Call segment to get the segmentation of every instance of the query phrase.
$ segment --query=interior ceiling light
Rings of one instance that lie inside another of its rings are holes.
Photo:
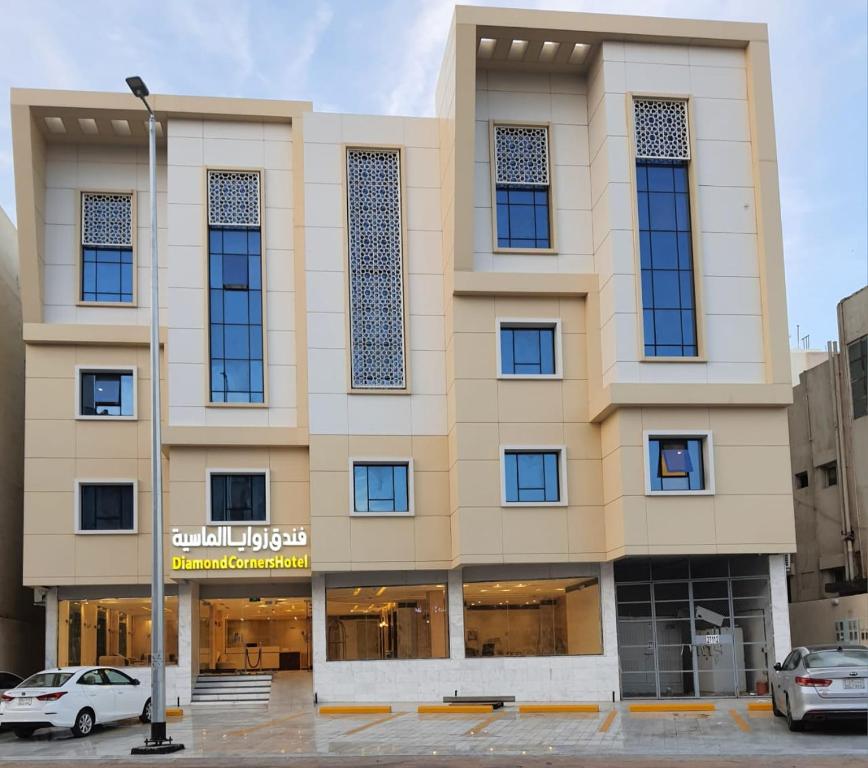
[[[512,40],[508,54],[508,59],[512,61],[519,61],[524,58],[528,45],[528,41],[516,39]]]
[[[78,122],[81,132],[87,135],[94,135],[98,134],[98,127],[94,118],[78,118]]]
[[[380,596],[385,592],[387,588],[384,586],[378,589],[375,594],[376,596]]]
[[[590,45],[581,43],[576,43],[569,58],[569,64],[578,64],[583,62],[590,48]]]
[[[484,37],[480,39],[478,47],[478,54],[479,58],[488,59],[492,58],[497,41],[496,39]]]
[[[131,129],[128,121],[123,119],[112,119],[111,122],[114,133],[119,136],[131,136]]]
[[[66,129],[61,117],[45,117],[44,121],[50,133],[57,134],[62,134],[66,133]]]
[[[542,62],[551,62],[555,57],[560,46],[560,42],[546,41],[543,44],[539,54],[539,60]]]

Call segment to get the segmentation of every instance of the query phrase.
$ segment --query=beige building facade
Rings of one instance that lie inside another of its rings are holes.
[[[789,649],[784,556],[795,548],[786,407],[792,401],[767,30],[759,25],[458,7],[450,31],[430,118],[325,114],[302,102],[153,96],[161,131],[158,150],[168,651],[170,697],[196,701],[196,677],[208,671],[310,669],[319,701],[436,699],[450,693],[509,693],[530,701],[763,693],[768,668]],[[13,120],[27,367],[24,582],[48,589],[46,663],[121,663],[147,677],[150,572],[147,327],[149,285],[146,144],[141,111],[132,96],[15,90]]]
[[[863,288],[837,304],[839,340],[830,344],[830,359],[802,372],[789,410],[797,547],[789,568],[790,609],[794,641],[802,644],[825,642],[865,642],[868,638],[868,591],[866,587],[868,520],[868,383],[868,288]]]
[[[19,289],[16,229],[4,211],[0,208],[0,327],[3,331],[0,340],[0,363],[7,376],[6,386],[0,407],[0,436],[3,446],[3,460],[0,466],[0,498],[4,499],[0,512],[0,526],[3,532],[2,556],[0,560],[0,671],[25,676],[33,672],[42,662],[42,642],[43,627],[40,608],[34,606],[34,593],[21,586],[23,506],[24,371],[24,345],[21,339],[21,303]]]

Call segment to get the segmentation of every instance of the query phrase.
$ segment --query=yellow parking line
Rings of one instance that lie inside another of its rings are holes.
[[[419,705],[416,710],[420,714],[483,714],[493,712],[493,705]]]
[[[717,708],[714,703],[706,702],[656,702],[654,703],[644,703],[630,704],[628,708],[631,713],[656,712],[698,712],[713,711]]]
[[[349,715],[372,714],[387,714],[391,713],[391,705],[324,705],[319,708],[319,714],[324,715]]]
[[[248,734],[271,726],[280,723],[296,719],[303,716],[313,714],[310,712],[300,712],[286,717],[278,718],[250,727],[227,732],[226,736],[243,736]]]
[[[613,709],[610,711],[601,725],[598,732],[608,732],[611,726],[617,715],[617,710]]]
[[[399,717],[406,713],[399,712],[377,720],[368,723],[350,730],[343,734],[343,736],[348,736],[365,730]]]
[[[747,722],[735,709],[731,709],[730,714],[732,718],[735,722],[739,729],[744,732],[750,732],[751,728]]]
[[[464,733],[464,736],[475,736],[488,726],[497,720],[501,719],[502,715],[494,715],[479,723]]]

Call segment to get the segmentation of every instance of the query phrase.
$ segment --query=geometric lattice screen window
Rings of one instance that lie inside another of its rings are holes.
[[[132,195],[119,193],[87,193],[82,193],[81,206],[81,229],[82,245],[87,246],[127,248],[132,246]]]
[[[355,389],[402,389],[406,387],[404,357],[404,318],[400,165],[398,150],[348,149],[347,154],[347,204],[351,349],[351,386]]]
[[[690,160],[690,155],[687,112],[687,102],[683,100],[634,98],[634,109],[636,159],[683,160]]]
[[[254,171],[236,171],[208,170],[208,223],[212,226],[260,227],[260,174]]]
[[[545,186],[549,184],[548,134],[546,127],[506,126],[495,126],[494,131],[495,155],[495,183],[501,185]]]

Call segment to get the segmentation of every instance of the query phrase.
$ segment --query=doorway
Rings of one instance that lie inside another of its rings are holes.
[[[711,557],[629,559],[616,564],[618,639],[622,694],[624,698],[723,697],[767,693],[767,639],[770,635],[769,589],[766,558],[749,556],[744,558]]]
[[[199,671],[233,674],[244,673],[310,670],[312,664],[311,641],[311,603],[309,598],[295,597],[247,597],[243,598],[212,598],[199,600]]]

